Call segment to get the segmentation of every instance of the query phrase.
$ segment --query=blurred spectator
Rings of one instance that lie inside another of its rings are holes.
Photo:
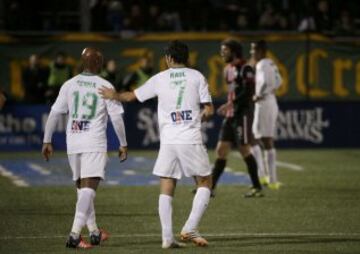
[[[29,62],[27,66],[23,69],[22,74],[22,82],[25,92],[24,102],[31,103],[45,103],[45,93],[47,84],[48,74],[48,70],[40,65],[39,56],[33,53],[29,58]]]
[[[124,25],[124,21],[123,6],[121,2],[117,0],[110,0],[107,6],[107,15],[106,19],[111,31],[113,31],[117,32],[122,30]]]
[[[289,22],[285,13],[281,12],[278,12],[276,15],[276,26],[275,28],[279,30],[288,30],[289,28]]]
[[[63,52],[58,52],[55,57],[55,60],[49,65],[49,69],[48,86],[45,95],[47,102],[47,103],[52,104],[55,100],[58,94],[60,89],[64,82],[72,77],[72,71],[70,66],[66,64],[66,54]]]
[[[141,57],[140,62],[140,68],[134,72],[126,76],[123,81],[123,86],[121,90],[130,91],[134,90],[135,89],[145,83],[153,74],[154,61],[153,56],[150,52],[147,52]]]
[[[100,76],[101,76],[112,84],[117,88],[119,88],[120,85],[118,72],[116,63],[114,59],[111,59],[107,61],[105,65],[105,69],[101,72]]]
[[[306,12],[303,19],[302,18],[299,24],[298,29],[298,30],[302,32],[309,31],[315,31],[316,29],[315,19],[314,19],[313,15],[311,15],[310,11],[306,11]]]
[[[320,0],[317,5],[317,9],[314,17],[315,19],[316,30],[320,32],[327,31],[331,31],[333,28],[333,18],[330,12],[329,4],[327,0]]]
[[[167,10],[161,14],[159,22],[160,26],[160,29],[164,31],[182,31],[182,24],[179,13],[175,11]]]
[[[265,10],[263,12],[260,16],[259,21],[259,29],[264,30],[272,30],[276,29],[277,22],[273,5],[269,3],[268,2],[265,6]]]
[[[108,30],[108,25],[105,18],[107,14],[108,10],[108,5],[107,1],[98,0],[94,0],[92,3],[91,8],[91,17],[92,23],[91,21],[92,30],[95,31],[104,31]]]
[[[355,34],[355,27],[353,21],[353,19],[350,14],[348,10],[345,9],[341,11],[339,20],[338,21],[336,25],[335,32],[337,35],[346,36],[350,36]]]
[[[128,21],[127,28],[130,30],[136,31],[140,31],[144,30],[145,24],[145,17],[143,13],[142,12],[141,7],[137,4],[135,4],[131,6],[130,10],[130,14],[128,17]]]
[[[236,26],[237,30],[247,30],[249,28],[249,24],[247,16],[243,13],[242,13],[238,15],[236,21]]]
[[[153,4],[149,6],[149,11],[146,17],[147,17],[146,24],[146,30],[149,31],[156,31],[160,30],[161,21],[160,20],[160,9],[158,5]]]

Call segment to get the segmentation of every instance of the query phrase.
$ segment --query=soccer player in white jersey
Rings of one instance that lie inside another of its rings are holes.
[[[276,165],[276,152],[273,139],[276,131],[276,123],[278,112],[278,107],[275,92],[281,85],[282,81],[278,68],[272,60],[266,57],[267,49],[267,43],[263,40],[251,44],[251,53],[256,62],[256,74],[255,78],[256,82],[256,91],[253,98],[255,105],[254,119],[252,128],[255,138],[260,140],[263,144],[264,150],[265,166],[269,174],[269,188],[274,189],[279,189],[280,185],[277,178]],[[261,178],[267,177],[265,172],[259,172],[260,179]]]
[[[111,100],[105,100],[100,97],[98,93],[98,88],[102,86],[113,88],[111,84],[97,75],[102,67],[103,57],[99,50],[92,48],[85,48],[81,55],[84,68],[83,72],[64,83],[55,102],[52,107],[46,124],[44,136],[42,154],[47,161],[54,151],[51,142],[52,135],[55,130],[58,120],[64,114],[68,114],[68,120],[66,133],[67,139],[67,150],[69,163],[73,173],[73,179],[76,184],[78,196],[73,224],[66,246],[70,248],[90,248],[94,245],[98,245],[110,236],[107,232],[98,228],[95,218],[94,200],[99,181],[104,178],[105,168],[107,161],[107,146],[106,131],[108,116],[110,116],[114,129],[120,142],[119,153],[120,160],[123,161],[127,158],[127,144],[124,124],[122,116],[123,108],[121,103]],[[90,244],[82,240],[80,233],[82,229],[86,224],[90,233]]]
[[[191,241],[198,246],[207,246],[208,242],[199,233],[197,229],[201,218],[209,203],[211,183],[211,170],[208,156],[201,137],[201,120],[208,119],[214,111],[206,80],[200,72],[186,67],[189,54],[188,46],[178,41],[171,41],[165,52],[165,58],[169,69],[159,73],[148,80],[145,84],[134,91],[120,94],[109,88],[103,88],[100,93],[106,98],[114,99],[125,102],[136,100],[143,102],[154,97],[158,97],[158,118],[160,133],[160,150],[152,173],[160,177],[159,213],[162,230],[162,248],[177,248],[183,246],[174,239],[172,227],[172,202],[177,180],[181,178],[183,172],[186,177],[196,176],[198,188],[194,198],[191,212],[179,236],[184,241]],[[200,108],[201,103],[204,107],[202,112]]]

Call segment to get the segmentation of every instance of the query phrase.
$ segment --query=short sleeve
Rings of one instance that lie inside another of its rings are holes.
[[[208,83],[206,79],[203,75],[200,75],[200,83],[199,88],[200,102],[203,103],[208,103],[212,102],[212,99],[209,91],[208,84]]]
[[[153,77],[151,78],[141,86],[138,88],[134,90],[134,93],[137,98],[140,102],[143,102],[147,100],[157,96],[156,90],[156,86],[155,77]]]
[[[68,113],[68,104],[67,100],[68,96],[67,97],[68,91],[68,85],[65,83],[61,88],[57,98],[55,102],[52,107],[52,110],[56,111],[56,112],[64,114]]]

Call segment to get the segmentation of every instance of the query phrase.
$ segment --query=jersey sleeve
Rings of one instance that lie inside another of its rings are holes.
[[[68,86],[66,82],[61,88],[58,96],[55,102],[52,107],[52,111],[53,110],[59,113],[65,114],[69,111],[67,98],[68,96]]]
[[[199,93],[200,97],[200,102],[203,103],[211,103],[212,101],[212,99],[209,91],[208,84],[208,83],[205,77],[201,74],[200,77]]]
[[[108,100],[108,98],[105,102],[108,114],[111,116],[111,115],[120,114],[124,113],[124,110],[121,102],[113,100]]]
[[[155,76],[151,78],[141,86],[138,88],[134,90],[134,93],[138,100],[138,101],[143,102],[147,100],[157,96],[156,85],[156,80]]]
[[[263,96],[265,92],[266,84],[265,85],[266,77],[266,70],[264,65],[262,64],[258,64],[256,67],[256,95],[261,96]]]

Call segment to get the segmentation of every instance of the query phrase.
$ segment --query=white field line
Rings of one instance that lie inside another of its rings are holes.
[[[302,171],[305,169],[301,166],[296,164],[285,162],[280,161],[276,161],[276,165],[282,168],[286,168],[294,171]]]
[[[276,161],[276,165],[279,167],[284,168],[295,171],[303,171],[304,169],[303,167],[297,164],[290,163],[288,162]],[[235,152],[235,151],[231,153],[231,155],[238,158],[242,158],[239,152]]]
[[[30,168],[38,173],[42,175],[49,175],[52,173],[49,170],[37,164],[29,162],[30,163],[27,163]]]
[[[0,175],[7,178],[11,180],[13,184],[19,187],[28,187],[29,185],[26,181],[22,179],[18,176],[13,174],[13,173],[2,166],[0,164]]]
[[[302,232],[296,233],[285,232],[279,233],[250,233],[235,232],[231,233],[214,233],[202,234],[203,236],[208,237],[225,237],[223,238],[230,237],[257,237],[261,238],[270,237],[360,237],[360,233],[343,233],[339,232],[321,233],[300,233]],[[66,238],[68,235],[45,235],[43,236],[10,236],[0,237],[0,240],[11,240],[32,239],[47,239]],[[110,236],[113,238],[135,238],[133,237],[142,238],[148,238],[161,237],[161,234],[115,234]]]

